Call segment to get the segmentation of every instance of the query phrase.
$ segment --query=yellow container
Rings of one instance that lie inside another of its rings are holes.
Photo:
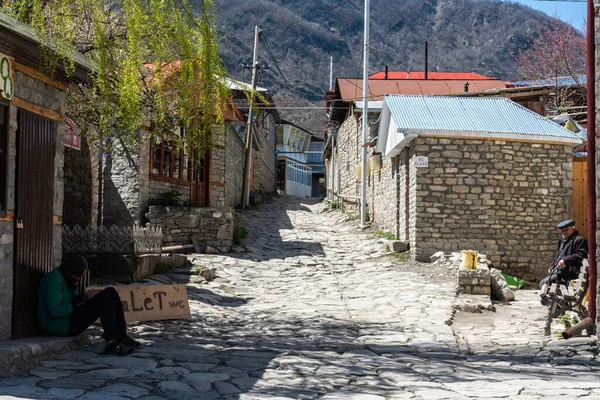
[[[462,251],[461,252],[462,258],[462,262],[461,267],[468,269],[476,269],[477,267],[477,262],[478,252],[473,250],[464,250]]]

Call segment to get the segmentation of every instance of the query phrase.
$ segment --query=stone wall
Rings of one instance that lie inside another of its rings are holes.
[[[146,216],[151,224],[162,227],[163,237],[163,246],[193,243],[191,238],[196,238],[203,250],[209,246],[221,252],[228,252],[233,244],[234,211],[229,207],[225,208],[207,207],[175,207],[151,206]]]
[[[595,122],[595,130],[596,144],[598,140],[598,134],[600,126],[600,99],[598,98],[600,95],[600,49],[596,44],[595,67],[595,93],[596,97]],[[600,155],[597,150],[598,144],[594,150],[596,170],[596,193],[600,193]],[[594,21],[595,29],[595,43],[600,43],[600,15],[596,12]],[[596,239],[597,243],[600,243],[600,224],[598,224],[598,217],[600,217],[600,202],[596,201],[596,206],[596,225]],[[600,339],[600,322],[596,322],[596,330],[598,339]],[[600,260],[600,247],[597,246],[596,251],[596,260]],[[600,276],[597,277],[596,288],[600,290]],[[597,296],[597,310],[600,310],[600,296]],[[589,157],[591,152],[588,148],[588,155]],[[598,1],[593,2],[597,5]],[[597,289],[595,293],[599,293]]]
[[[276,126],[274,118],[270,113],[264,112],[259,116],[258,120],[263,122],[257,125],[257,133],[255,137],[258,143],[258,149],[254,149],[252,153],[253,163],[253,175],[251,185],[251,197],[255,197],[261,193],[274,193],[276,190]]]
[[[399,213],[401,209],[399,204],[400,198],[398,191],[400,186],[400,172],[404,172],[400,164],[400,157],[382,158],[381,165],[381,170],[376,172],[372,171],[368,176],[367,197],[367,203],[369,207],[369,215],[372,222],[377,225],[379,229],[392,234],[399,239],[400,235],[399,223],[400,217]]]
[[[191,191],[189,184],[178,184],[155,180],[149,179],[149,202],[151,203],[161,195],[159,194],[169,191],[176,191],[181,194],[180,201],[184,203],[190,201]]]
[[[240,137],[230,125],[226,131],[225,152],[226,161],[225,178],[225,206],[231,207],[235,207],[241,204],[243,180],[244,156],[244,143]]]
[[[336,140],[336,146],[338,150],[337,162],[340,164],[335,166],[335,184],[336,192],[339,188],[341,196],[357,196],[360,192],[360,181],[356,179],[356,167],[361,163],[361,122],[356,115],[350,115],[339,128]],[[359,214],[357,199],[343,199],[344,209],[351,213]]]
[[[16,149],[17,109],[13,106],[9,106],[9,122],[7,144],[7,183],[6,206],[7,212],[0,217],[0,341],[11,338],[12,320],[13,284],[13,279],[14,273],[13,269],[14,229],[14,224],[12,219],[9,215],[15,211],[15,197],[16,161]]]
[[[510,274],[529,280],[536,280],[543,277],[554,255],[557,237],[555,223],[571,216],[572,160],[571,146],[485,140],[440,139],[419,137],[413,142],[410,168],[416,172],[416,201],[411,201],[411,218],[416,218],[415,235],[411,235],[411,246],[415,246],[415,256],[419,259],[427,259],[437,251],[448,252],[471,248],[487,255],[494,265]],[[415,156],[428,156],[428,167],[414,169],[412,162]]]
[[[101,219],[102,225],[107,226],[115,225],[120,226],[131,226],[135,222],[139,220],[139,210],[140,206],[139,197],[140,183],[138,178],[140,174],[139,170],[140,164],[140,147],[125,147],[115,139],[110,148],[106,148],[103,152],[102,174],[103,178],[102,181],[103,207]]]
[[[97,146],[91,145],[86,137],[81,137],[81,150],[65,147],[64,175],[65,187],[65,195],[63,209],[63,224],[71,227],[77,225],[85,226],[97,224],[98,206],[98,151]]]
[[[221,126],[214,126],[212,138],[213,140],[213,146],[211,150],[210,171],[211,171],[210,182],[210,197],[209,205],[217,207],[225,207],[225,174],[227,169],[226,162],[226,133]]]

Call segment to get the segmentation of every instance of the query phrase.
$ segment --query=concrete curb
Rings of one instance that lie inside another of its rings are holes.
[[[51,359],[61,353],[87,346],[91,344],[89,335],[85,333],[75,337],[34,337],[16,340],[8,340],[0,343],[0,378],[3,378],[23,370],[27,370],[33,367],[42,360]]]

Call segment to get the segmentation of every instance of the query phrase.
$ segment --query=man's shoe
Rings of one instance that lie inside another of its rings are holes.
[[[115,340],[111,340],[107,342],[107,343],[104,349],[104,354],[108,354],[120,356],[125,356],[132,353],[134,349],[123,344]]]
[[[128,347],[135,349],[139,349],[143,347],[143,344],[140,342],[132,338],[128,335],[126,335],[124,339],[120,342],[123,344]]]
[[[541,305],[545,306],[549,306],[551,303],[551,301],[548,295],[544,293],[543,293],[539,296],[541,297],[540,300]]]

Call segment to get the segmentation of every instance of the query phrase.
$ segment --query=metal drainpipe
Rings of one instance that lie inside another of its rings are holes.
[[[588,141],[587,145],[588,161],[588,193],[587,202],[589,261],[589,300],[588,304],[589,316],[594,322],[594,328],[596,328],[597,267],[596,246],[596,159],[595,107],[595,25],[594,0],[587,0],[587,93],[587,123]]]

